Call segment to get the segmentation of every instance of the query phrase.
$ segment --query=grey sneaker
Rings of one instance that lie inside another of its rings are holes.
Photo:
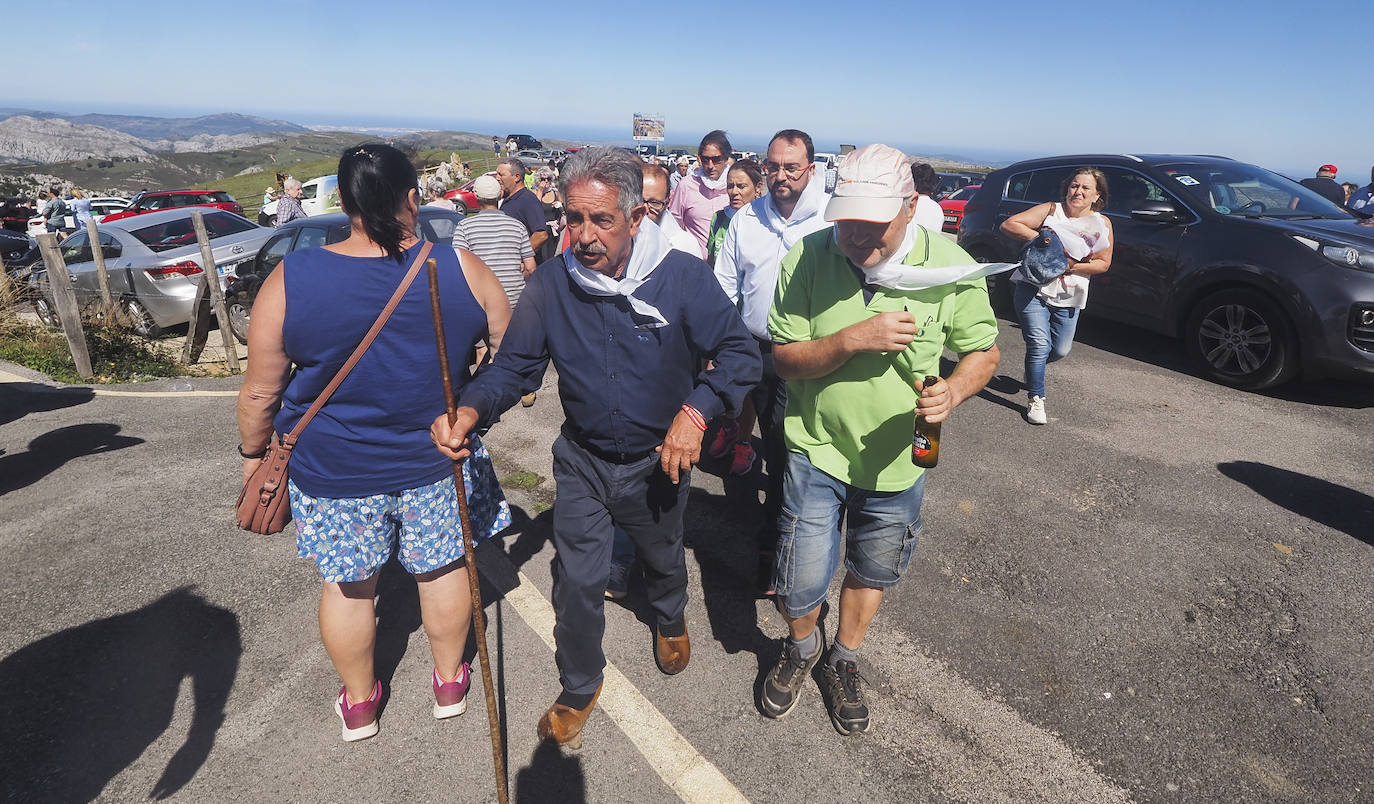
[[[870,724],[868,708],[862,697],[861,686],[862,679],[854,662],[850,661],[826,662],[822,671],[825,679],[827,706],[833,725],[839,733],[846,736],[867,731]]]
[[[610,569],[610,573],[605,592],[605,598],[611,600],[622,600],[627,596],[629,575],[632,566],[627,563],[613,562]]]
[[[798,648],[788,639],[784,639],[782,652],[774,668],[765,679],[761,699],[761,708],[766,715],[772,718],[781,718],[793,709],[799,697],[800,691],[810,672],[825,651],[825,639],[823,630],[818,622],[819,646],[811,656],[803,656]]]

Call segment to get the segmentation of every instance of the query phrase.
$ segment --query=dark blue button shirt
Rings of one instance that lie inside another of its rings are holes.
[[[535,194],[523,186],[501,204],[500,210],[510,216],[521,222],[526,228],[528,236],[545,229],[547,220],[542,205]]]
[[[633,312],[624,297],[590,295],[573,281],[560,256],[542,264],[529,278],[494,361],[463,389],[460,403],[478,411],[480,427],[489,426],[523,394],[537,390],[551,358],[557,370],[567,436],[590,449],[624,459],[645,455],[661,444],[682,404],[690,404],[708,421],[724,413],[736,415],[747,392],[761,379],[761,361],[757,344],[704,261],[674,249],[638,289],[634,296],[657,308],[670,323],[665,327],[646,327],[652,321]],[[699,368],[704,357],[714,360],[714,367],[704,371]]]

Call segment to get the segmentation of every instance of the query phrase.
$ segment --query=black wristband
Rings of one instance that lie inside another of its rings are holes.
[[[246,453],[243,451],[242,444],[239,444],[237,448],[239,455],[245,459],[262,459],[267,453],[267,448],[253,454]]]

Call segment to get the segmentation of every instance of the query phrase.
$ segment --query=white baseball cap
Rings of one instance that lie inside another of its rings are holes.
[[[474,183],[472,190],[475,196],[480,200],[495,200],[502,197],[502,189],[500,184],[494,176],[490,175],[484,175],[477,178]]]
[[[849,153],[839,165],[835,189],[823,215],[826,221],[855,220],[886,223],[897,217],[905,201],[917,194],[909,162],[901,151],[882,144],[872,144]]]

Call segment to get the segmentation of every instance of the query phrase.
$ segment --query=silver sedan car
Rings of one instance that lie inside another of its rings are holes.
[[[177,208],[135,216],[99,225],[98,236],[108,275],[111,293],[131,327],[141,335],[154,336],[167,327],[189,322],[195,295],[204,275],[200,251],[191,219],[191,208]],[[262,227],[242,217],[222,210],[201,207],[220,283],[235,275],[239,264],[252,259],[274,230]],[[80,305],[92,305],[101,299],[92,246],[86,231],[78,231],[59,244]],[[44,324],[58,326],[46,269],[36,264],[28,282],[35,292],[34,308]]]

